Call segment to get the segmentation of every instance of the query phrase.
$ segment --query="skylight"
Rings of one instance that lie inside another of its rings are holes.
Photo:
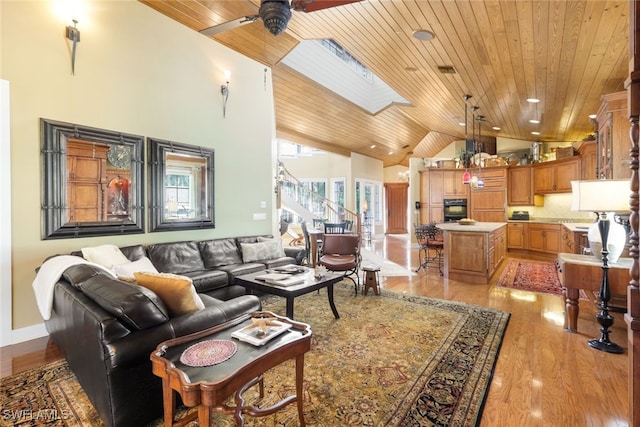
[[[409,105],[408,101],[396,92],[341,46],[330,38],[322,40],[303,40],[283,59],[283,63],[325,87],[368,111],[373,114],[394,103]]]

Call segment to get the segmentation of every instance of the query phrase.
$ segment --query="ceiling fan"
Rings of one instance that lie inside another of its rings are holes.
[[[260,6],[258,14],[241,17],[236,19],[201,30],[200,33],[209,36],[211,36],[255,21],[261,19],[269,32],[276,36],[280,34],[286,29],[288,22],[291,17],[291,8],[295,11],[311,12],[351,3],[357,2],[362,0],[291,0],[291,4],[288,0],[261,0]]]

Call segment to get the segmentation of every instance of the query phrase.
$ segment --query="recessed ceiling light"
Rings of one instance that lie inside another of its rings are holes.
[[[598,116],[595,114],[590,114],[588,117],[591,119],[594,119]]]
[[[493,126],[492,129],[497,131],[501,130],[501,128],[497,126]]]
[[[372,149],[373,149],[377,146],[374,144],[369,147]]]
[[[431,40],[435,37],[433,33],[427,30],[419,29],[417,30],[416,30],[412,33],[413,37],[419,40],[424,41],[429,41]]]
[[[462,122],[457,123],[461,126],[465,126],[466,124],[463,122]]]
[[[529,122],[533,124],[539,124],[540,122],[540,120],[534,119],[530,119]]]
[[[393,151],[389,151],[388,154],[388,155],[392,155],[395,153]]]
[[[540,132],[536,131],[532,131],[531,134],[534,135],[540,135]]]
[[[540,99],[534,98],[529,98],[526,100],[530,103],[536,103],[540,102]]]

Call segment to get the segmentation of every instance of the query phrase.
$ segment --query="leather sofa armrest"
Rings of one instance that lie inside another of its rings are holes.
[[[254,295],[245,295],[237,297],[227,301],[223,301],[215,299],[206,295],[201,296],[206,306],[205,309],[192,313],[174,318],[169,321],[173,328],[176,337],[185,335],[205,329],[236,318],[244,314],[252,313],[261,309],[261,303],[259,298]]]
[[[306,253],[306,251],[304,247],[296,248],[298,247],[286,247],[286,246],[283,248],[286,255],[287,256],[295,259],[297,265],[301,265]]]

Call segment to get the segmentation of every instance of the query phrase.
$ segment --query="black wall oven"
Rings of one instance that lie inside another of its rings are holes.
[[[444,211],[444,221],[456,221],[467,217],[467,199],[460,198],[460,199],[443,199]]]

